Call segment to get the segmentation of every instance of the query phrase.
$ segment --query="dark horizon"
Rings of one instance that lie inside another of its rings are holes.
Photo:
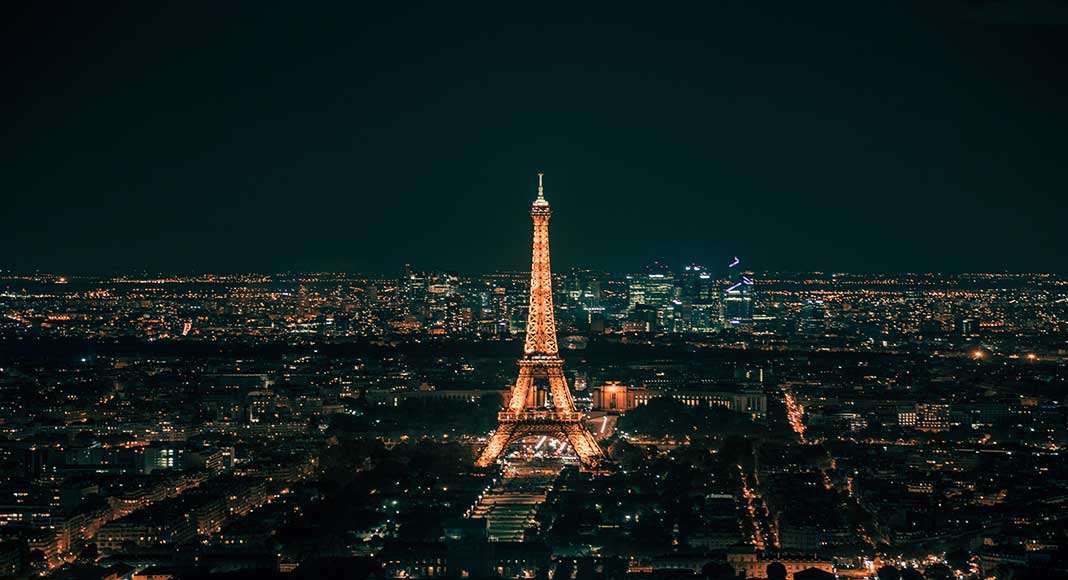
[[[19,277],[42,276],[81,279],[128,278],[136,276],[148,276],[159,277],[240,276],[244,275],[273,277],[292,276],[330,275],[360,277],[371,279],[400,278],[404,265],[410,265],[413,271],[430,274],[456,275],[462,277],[474,277],[501,274],[529,274],[530,267],[477,271],[422,267],[418,264],[406,263],[399,266],[395,272],[382,271],[332,270],[291,270],[269,271],[263,270],[235,271],[183,271],[179,270],[163,271],[139,270],[109,272],[30,270],[14,270],[0,269],[0,279],[15,276]],[[1019,271],[886,271],[798,270],[755,268],[742,268],[742,272],[751,272],[758,276],[769,274],[792,276],[869,276],[874,278],[899,276],[932,277],[1002,276],[1021,277],[1030,275],[1058,279],[1065,278],[1065,274],[1057,272]],[[609,269],[579,265],[565,270],[553,269],[553,275],[567,275],[576,270],[603,273],[610,276],[619,276],[640,273],[644,267],[630,269]],[[676,274],[692,262],[666,265]],[[695,263],[716,274],[718,264]]]
[[[847,272],[1068,272],[1068,232],[1058,224],[1065,214],[1068,167],[1061,160],[1067,128],[1068,9],[1052,2],[964,2],[755,6],[733,2],[648,12],[637,6],[342,6],[318,13],[277,2],[198,6],[9,5],[3,44],[11,58],[1,65],[10,90],[1,97],[13,120],[3,141],[8,195],[0,269],[59,273],[352,271],[395,272],[406,262],[425,270],[471,272],[524,269],[529,259],[529,205],[536,192],[536,173],[544,170],[547,197],[554,207],[551,239],[557,273],[580,267],[632,272],[657,259],[676,267],[692,261],[710,266],[738,254],[755,270]]]

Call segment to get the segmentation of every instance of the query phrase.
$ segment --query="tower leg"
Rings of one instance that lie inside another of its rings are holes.
[[[482,452],[475,465],[480,468],[488,467],[497,461],[500,455],[507,447],[516,435],[517,425],[513,423],[501,423]]]
[[[570,411],[575,411],[573,399],[567,385],[561,366],[548,366],[546,370],[550,386],[550,390],[553,400],[553,405],[557,410]]]
[[[564,435],[575,450],[583,466],[589,468],[595,467],[604,459],[603,452],[593,436],[582,422],[578,422],[563,424]]]
[[[521,365],[518,377],[515,385],[512,390],[508,409],[513,412],[519,412],[528,406],[533,406],[537,403],[534,399],[535,393],[533,373],[531,367]]]

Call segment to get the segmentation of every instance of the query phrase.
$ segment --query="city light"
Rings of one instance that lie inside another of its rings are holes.
[[[1068,228],[1064,227],[1068,109],[1068,1],[964,2],[536,4],[396,3],[18,3],[5,28],[3,218],[0,264],[0,578],[101,579],[349,578],[375,580],[998,580],[1068,578]]]

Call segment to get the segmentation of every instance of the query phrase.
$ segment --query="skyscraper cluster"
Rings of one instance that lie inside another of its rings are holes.
[[[739,259],[735,258],[718,273],[707,267],[691,264],[676,272],[659,261],[647,266],[642,273],[627,276],[628,296],[628,309],[625,328],[629,330],[671,332],[710,332],[731,328],[750,329],[753,319],[753,278],[751,272],[742,272]]]

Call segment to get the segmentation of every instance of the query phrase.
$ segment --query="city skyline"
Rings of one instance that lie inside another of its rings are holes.
[[[725,280],[693,266],[676,272],[658,264],[624,277],[577,271],[554,285],[549,267],[549,204],[540,191],[529,212],[534,222],[531,272],[467,277],[409,271],[387,284],[350,278],[241,276],[184,280],[0,278],[0,479],[12,493],[0,513],[0,576],[65,578],[229,578],[237,567],[249,578],[320,577],[322,565],[354,578],[570,577],[569,568],[593,570],[595,579],[675,578],[706,580],[841,578],[1010,579],[1024,573],[1064,574],[1063,523],[1058,517],[1065,478],[1064,334],[1068,328],[1068,292],[1058,278],[999,275],[752,279],[733,258]],[[570,556],[576,545],[595,556]]]
[[[396,279],[405,266],[424,273],[473,277],[501,274],[529,274],[530,269],[510,268],[476,270],[470,271],[433,267],[405,262],[390,271],[328,270],[241,270],[225,271],[187,270],[130,270],[109,272],[97,271],[57,270],[10,270],[0,269],[0,277],[51,279],[88,280],[169,278],[190,280],[206,277],[229,277],[252,276],[273,277],[314,276],[337,276],[371,280]],[[1060,272],[1003,270],[999,271],[974,270],[970,271],[924,271],[800,270],[757,268],[745,268],[744,271],[760,275],[817,276],[848,276],[878,278],[883,277],[931,277],[944,276],[948,278],[975,276],[1000,276],[1018,278],[1030,276],[1053,279],[1061,279],[1066,275]],[[735,256],[731,255],[729,259],[713,263],[694,260],[670,263],[655,259],[644,265],[640,264],[631,269],[606,269],[580,264],[552,274],[554,279],[564,278],[575,272],[596,272],[611,276],[623,276],[640,273],[649,266],[661,265],[674,272],[681,272],[688,266],[699,266],[712,271],[727,271],[727,266]]]
[[[0,148],[4,160],[0,268],[0,580],[1052,580],[1068,576],[1068,260],[1068,165],[1061,160],[1068,128],[1068,0],[904,0],[892,2],[508,3],[299,3],[281,0],[163,3],[9,3],[0,8],[0,102],[10,113]]]

